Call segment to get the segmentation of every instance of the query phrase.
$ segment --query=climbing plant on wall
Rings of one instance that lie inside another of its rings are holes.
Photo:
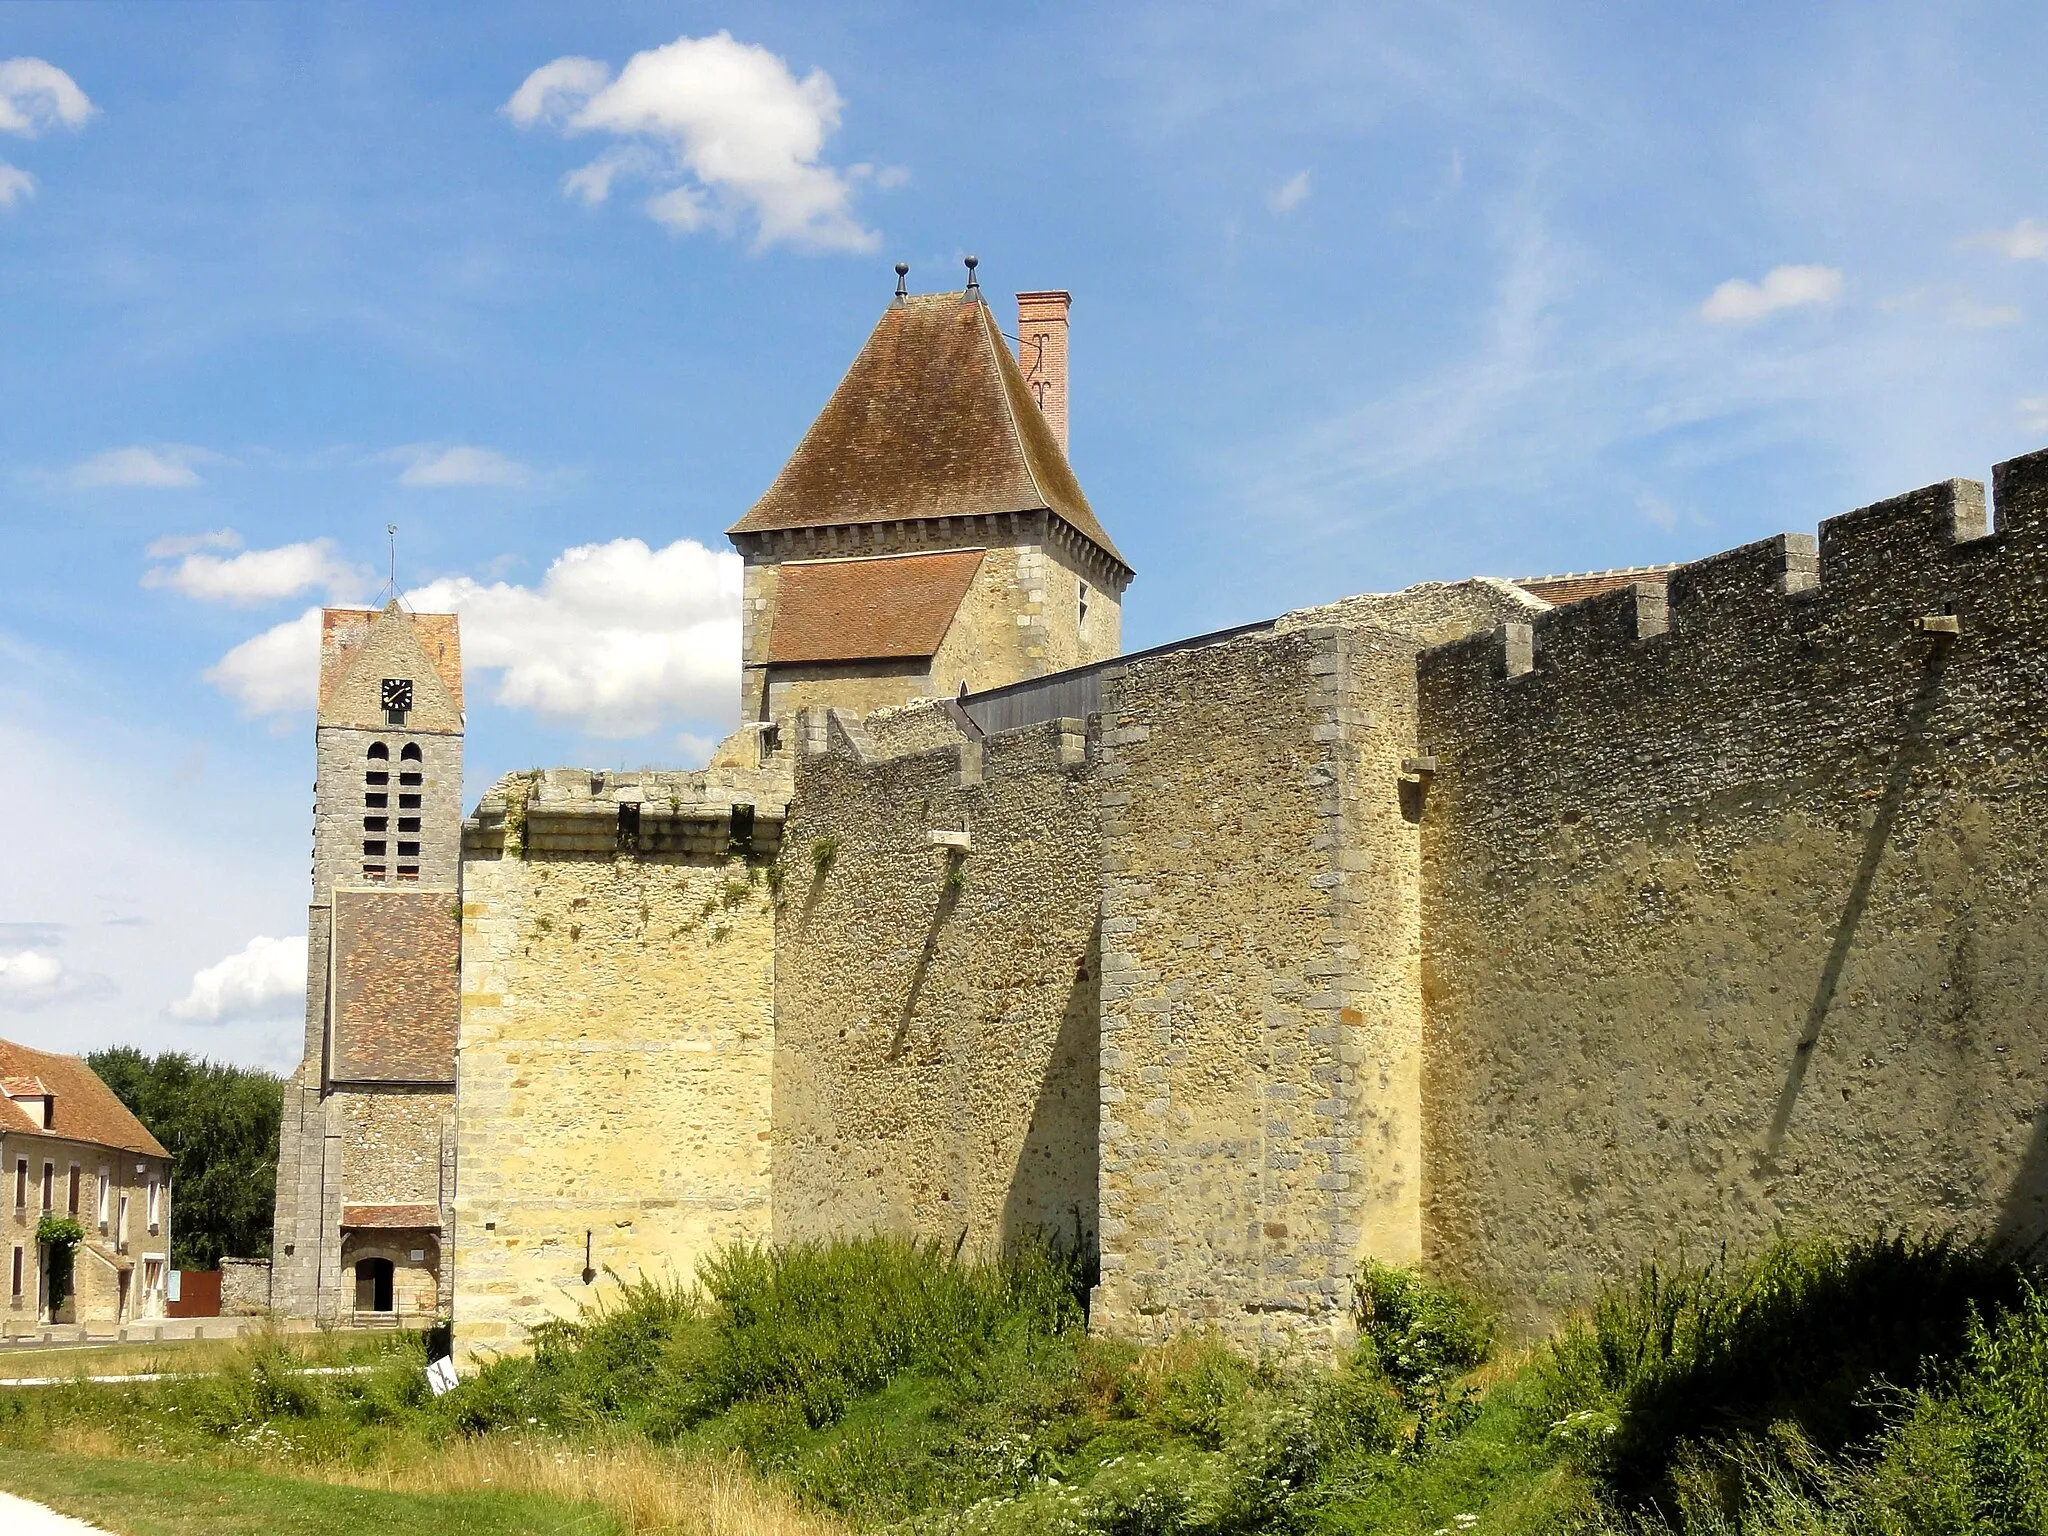
[[[78,1246],[83,1241],[84,1233],[79,1221],[69,1216],[44,1213],[37,1227],[36,1239],[46,1253],[47,1303],[49,1313],[54,1316],[68,1298],[71,1290],[73,1264]]]

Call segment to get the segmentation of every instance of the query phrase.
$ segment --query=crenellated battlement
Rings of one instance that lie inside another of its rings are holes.
[[[1926,614],[1959,614],[1992,609],[2036,583],[2048,557],[2048,450],[1996,465],[1990,504],[1979,481],[1947,480],[1830,518],[1812,535],[1786,532],[1676,567],[1661,581],[1643,581],[1424,651],[1418,665],[1426,690],[1437,695],[1535,679],[1598,675],[1608,684],[1621,685],[1610,669],[1620,657],[1636,657],[1643,686],[1668,687],[1674,671],[1723,648],[1828,643],[1859,646],[1899,640]]]

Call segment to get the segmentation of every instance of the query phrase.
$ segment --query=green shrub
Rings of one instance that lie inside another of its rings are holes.
[[[1679,1464],[1715,1463],[1714,1446],[1759,1448],[1773,1432],[1791,1432],[1817,1456],[1832,1457],[1874,1436],[1884,1425],[1883,1387],[1910,1390],[1925,1383],[1927,1363],[1963,1353],[1977,1310],[2014,1305],[2025,1291],[2022,1267],[1982,1245],[1942,1238],[1779,1243],[1749,1265],[1643,1265],[1633,1285],[1605,1292],[1587,1317],[1569,1324],[1544,1362],[1544,1413],[1625,1508],[1675,1507]]]
[[[1491,1348],[1494,1328],[1492,1314],[1465,1293],[1413,1271],[1368,1261],[1359,1274],[1357,1288],[1362,1357],[1391,1384],[1404,1405],[1417,1416],[1412,1445],[1421,1450],[1435,1437],[1456,1432],[1476,1408],[1477,1394],[1457,1389],[1457,1379],[1485,1360]]]

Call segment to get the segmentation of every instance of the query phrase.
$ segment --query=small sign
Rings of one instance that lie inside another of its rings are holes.
[[[412,1249],[409,1253],[409,1259],[413,1262],[422,1262],[425,1258],[425,1253],[423,1249]]]
[[[167,1281],[167,1301],[175,1303],[181,1301],[182,1275],[180,1271],[173,1269],[169,1273]]]
[[[452,1357],[445,1356],[430,1363],[427,1369],[427,1379],[433,1395],[437,1397],[457,1386],[457,1375]]]

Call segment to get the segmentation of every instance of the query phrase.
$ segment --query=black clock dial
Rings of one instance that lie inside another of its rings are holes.
[[[411,680],[386,678],[382,682],[381,692],[382,706],[385,710],[408,711],[413,707],[413,684]]]

